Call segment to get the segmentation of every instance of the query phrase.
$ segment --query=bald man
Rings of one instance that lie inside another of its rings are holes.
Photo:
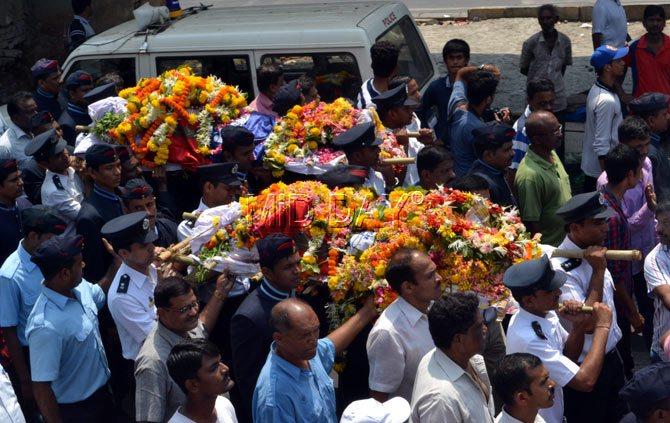
[[[335,355],[346,349],[358,333],[378,315],[371,298],[358,312],[337,329],[325,338],[318,339],[320,325],[316,314],[308,304],[296,298],[289,298],[278,303],[272,308],[270,321],[274,329],[273,340],[268,358],[259,376],[253,396],[253,421],[257,423],[286,422],[337,422],[333,382],[329,375],[333,366]]]
[[[521,217],[528,230],[532,233],[541,233],[543,243],[556,246],[561,243],[565,236],[564,225],[560,217],[556,216],[555,211],[572,197],[569,178],[555,150],[561,145],[562,127],[555,116],[550,111],[538,111],[530,114],[526,122],[526,133],[530,141],[530,146],[515,175],[515,184]]]

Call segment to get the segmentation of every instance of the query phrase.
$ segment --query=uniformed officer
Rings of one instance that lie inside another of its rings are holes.
[[[385,128],[394,132],[402,130],[412,123],[414,116],[413,110],[419,107],[420,103],[409,97],[407,91],[407,84],[403,84],[379,94],[371,99],[375,105],[380,119]],[[418,153],[425,145],[420,142],[414,137],[408,137],[405,131],[398,132],[397,139],[399,143],[403,146],[408,157],[416,158]],[[412,186],[419,182],[419,174],[415,163],[405,166],[405,175],[403,181],[403,186]],[[432,135],[432,130],[421,130],[429,135]]]
[[[602,247],[608,232],[607,219],[615,213],[610,207],[602,203],[599,191],[574,196],[556,212],[565,222],[568,234],[558,248],[570,250],[585,249],[584,259],[553,258],[552,263],[555,270],[565,274],[566,282],[561,288],[561,301],[574,300],[590,306],[597,302],[605,303],[612,311],[613,317],[606,345],[606,356],[598,382],[591,393],[565,387],[565,414],[568,421],[618,421],[626,412],[624,403],[619,399],[618,392],[624,384],[624,367],[616,345],[622,338],[621,330],[617,324],[614,300],[614,284],[605,259],[606,248]],[[591,347],[594,335],[586,333],[582,350],[577,363],[583,363]],[[562,322],[566,329],[571,330],[570,322]]]
[[[69,75],[65,81],[65,85],[67,89],[68,97],[67,107],[61,114],[58,120],[63,132],[63,136],[70,146],[75,146],[76,134],[75,127],[78,125],[88,126],[92,122],[87,109],[88,104],[84,97],[93,87],[93,78],[89,73],[79,70]]]
[[[98,311],[105,305],[105,295],[101,287],[82,279],[83,258],[82,251],[83,238],[79,236],[58,236],[45,241],[30,258],[39,268],[44,278],[43,286],[26,324],[26,332],[30,353],[30,363],[34,394],[45,421],[111,422],[115,415],[107,382],[111,376],[98,325]]]
[[[142,173],[139,160],[132,154],[129,147],[125,145],[117,145],[117,153],[119,157],[121,164],[121,185],[125,185],[129,180],[137,178],[142,178]]]
[[[123,357],[128,360],[135,360],[140,348],[146,337],[156,323],[156,310],[153,300],[153,292],[158,281],[157,270],[153,264],[154,254],[154,242],[158,238],[156,233],[150,226],[149,215],[145,212],[136,212],[120,216],[107,222],[101,229],[101,236],[110,242],[116,252],[121,258],[123,262],[117,271],[109,290],[107,301],[108,307],[118,330],[122,347]]]
[[[504,273],[504,283],[511,291],[520,308],[512,317],[507,332],[507,354],[522,352],[530,353],[539,357],[556,383],[554,405],[550,408],[540,410],[539,414],[549,423],[562,423],[564,414],[563,387],[567,386],[583,392],[590,392],[596,384],[603,365],[607,340],[612,322],[612,313],[609,307],[599,302],[593,304],[593,316],[578,312],[583,304],[573,301],[566,301],[559,310],[560,290],[566,280],[566,273],[553,271],[549,258],[545,255],[541,258],[520,263],[512,266]],[[575,364],[579,357],[584,336],[587,331],[593,331],[592,346],[581,365]],[[573,324],[572,330],[569,334],[559,322],[559,315]]]
[[[198,208],[192,212],[198,214],[210,208],[228,204],[238,199],[240,192],[240,188],[243,182],[238,173],[239,168],[237,162],[227,162],[200,166],[198,170],[202,195]],[[183,220],[178,227],[178,237],[180,241],[192,235],[193,221]]]
[[[38,267],[31,260],[31,256],[40,245],[53,236],[62,234],[65,230],[67,223],[51,208],[41,205],[35,205],[21,211],[21,219],[25,236],[20,242],[16,250],[9,256],[0,269],[0,327],[2,327],[14,370],[21,385],[21,390],[18,394],[25,409],[35,408],[26,403],[33,397],[28,363],[29,359],[27,348],[28,344],[25,334],[26,323],[42,287],[43,276]]]
[[[75,223],[81,207],[81,203],[84,199],[82,183],[73,168],[69,166],[69,155],[65,140],[59,137],[54,128],[35,137],[33,141],[27,145],[25,151],[26,155],[31,156],[42,166],[46,168],[45,179],[41,188],[42,203],[55,209],[64,217],[68,224],[67,234],[72,234],[75,228]]]
[[[633,423],[642,422],[647,423],[668,421],[670,417],[670,363],[666,362],[661,362],[650,365],[639,370],[634,374],[632,378],[620,392],[621,398],[627,402],[632,412],[619,422],[621,423]]]
[[[19,197],[23,194],[23,184],[20,171],[16,160],[9,158],[0,159],[0,233],[2,233],[2,237],[0,237],[0,262],[2,262],[16,249],[19,242],[23,235],[20,214],[21,210],[31,205],[28,200]]]
[[[61,71],[58,60],[42,58],[37,61],[31,68],[32,77],[36,87],[33,97],[38,107],[38,111],[48,111],[53,116],[57,117],[61,115],[62,111],[58,99],[60,92],[60,81]]]
[[[41,204],[41,188],[46,175],[46,167],[41,166],[33,157],[23,163],[22,176],[24,186],[25,194],[32,204]],[[44,110],[39,112],[31,118],[31,125],[33,133],[36,136],[54,128],[54,119],[50,112]],[[59,132],[61,128],[57,127],[55,131]]]
[[[338,148],[344,151],[349,165],[361,166],[368,169],[366,179],[363,185],[372,189],[380,196],[386,196],[386,183],[380,172],[375,171],[373,167],[378,164],[380,150],[379,146],[383,142],[375,135],[375,126],[373,122],[366,122],[355,126],[339,135],[333,140],[333,144]]]
[[[85,156],[87,169],[94,183],[90,196],[83,201],[76,223],[77,233],[83,236],[86,242],[84,248],[83,254],[87,264],[84,270],[84,276],[88,279],[94,281],[100,280],[108,269],[113,259],[106,251],[100,237],[99,232],[103,225],[110,220],[123,214],[122,202],[115,192],[120,182],[120,163],[115,146],[108,144],[97,144],[88,149]]]
[[[218,132],[221,140],[222,155],[223,162],[234,162],[238,163],[238,172],[241,179],[246,180],[246,176],[252,169],[254,162],[254,134],[243,126],[234,126],[230,125],[223,128]]]
[[[160,202],[160,197],[156,198],[153,193],[153,187],[143,179],[138,178],[129,180],[122,190],[121,198],[123,199],[125,213],[131,213],[141,211],[145,211],[148,215],[150,226],[150,230],[157,234],[157,239],[153,242],[157,246],[166,248],[177,242],[177,224],[169,218],[163,216],[160,212],[161,207]]]

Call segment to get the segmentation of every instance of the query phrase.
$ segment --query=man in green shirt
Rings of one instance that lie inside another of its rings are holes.
[[[557,246],[565,236],[563,220],[554,212],[572,197],[569,178],[555,150],[560,146],[562,134],[562,128],[557,119],[551,112],[543,111],[538,111],[531,114],[526,121],[526,133],[531,143],[526,155],[520,164],[515,177],[515,184],[521,217],[528,230],[532,233],[542,233],[542,243]]]

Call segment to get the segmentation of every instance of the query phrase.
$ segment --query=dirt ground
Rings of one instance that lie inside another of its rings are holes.
[[[522,43],[540,29],[535,18],[515,18],[509,19],[486,20],[475,22],[447,22],[442,25],[423,25],[419,27],[434,59],[439,66],[442,73],[446,71],[441,56],[441,51],[445,42],[453,38],[464,39],[471,47],[471,62],[475,64],[492,63],[501,68],[502,78],[495,103],[496,107],[510,107],[513,112],[520,113],[525,106],[525,89],[526,77],[519,72],[518,66]],[[573,54],[573,65],[567,69],[565,79],[568,95],[575,94],[589,89],[595,79],[592,67],[589,66],[589,59],[593,50],[591,38],[591,27],[581,27],[584,23],[576,22],[558,23],[557,29],[571,39]],[[629,23],[629,33],[634,40],[645,32],[640,22]],[[630,71],[627,80],[628,91],[630,91]]]

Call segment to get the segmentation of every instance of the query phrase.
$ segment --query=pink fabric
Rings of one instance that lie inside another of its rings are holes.
[[[253,100],[249,106],[253,110],[257,112],[275,117],[279,117],[277,113],[273,111],[272,106],[273,108],[273,101],[263,93],[259,93],[257,97]]]

